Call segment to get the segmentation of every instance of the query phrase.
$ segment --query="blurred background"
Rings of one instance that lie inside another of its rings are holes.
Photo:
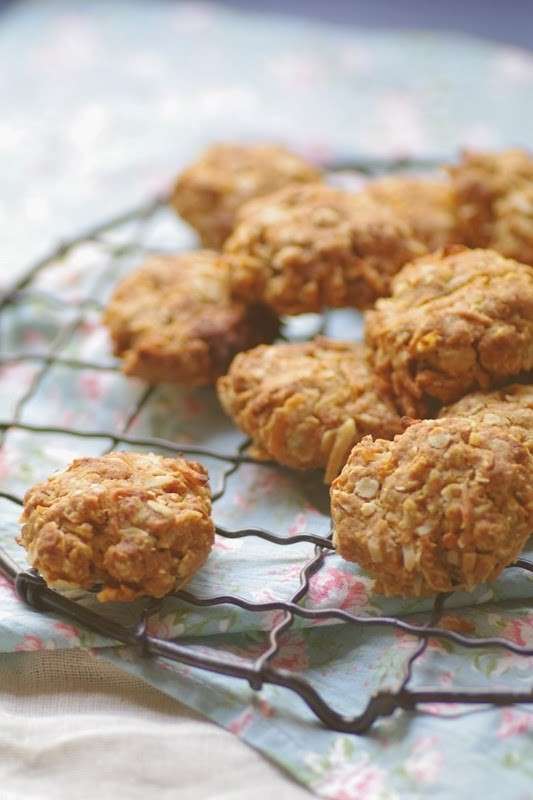
[[[524,47],[531,47],[533,42],[533,5],[530,0],[509,0],[505,3],[486,0],[449,0],[445,3],[438,3],[432,0],[335,0],[246,0],[218,0],[217,5],[248,11],[271,12],[350,25],[366,25],[383,28],[423,28],[437,30],[458,31],[514,44]],[[0,0],[0,9],[14,5],[20,0]],[[178,0],[167,0],[177,4]]]
[[[344,24],[349,24],[393,28],[430,29],[464,32],[518,45],[530,47],[533,41],[533,5],[530,0],[511,0],[505,3],[486,0],[451,0],[441,3],[430,0],[335,0],[291,0],[287,2],[280,0],[226,0],[220,4],[235,8],[296,15]]]
[[[505,3],[486,0],[449,0],[445,3],[438,3],[432,0],[334,0],[219,0],[218,5],[241,10],[271,12],[345,24],[385,27],[458,31],[530,48],[533,41],[533,5],[530,0],[509,0]],[[0,0],[1,9],[16,4],[17,0]]]
[[[419,156],[450,160],[461,146],[485,148],[531,144],[533,134],[533,58],[525,48],[533,39],[532,2],[513,0],[505,3],[416,0],[375,0],[368,2],[337,0],[174,2],[167,0],[27,0],[0,2],[0,94],[3,112],[0,122],[0,157],[2,162],[0,284],[10,283],[14,274],[63,239],[166,188],[177,171],[207,143],[218,140],[278,140],[317,160]]]

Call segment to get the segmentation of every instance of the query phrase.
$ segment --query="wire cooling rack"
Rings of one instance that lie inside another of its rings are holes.
[[[491,691],[461,691],[412,688],[413,669],[428,646],[429,639],[447,640],[465,648],[500,648],[521,656],[533,656],[533,649],[496,637],[484,638],[469,636],[439,625],[448,595],[437,595],[426,624],[415,624],[399,617],[357,615],[340,608],[310,608],[299,605],[309,591],[311,578],[318,573],[333,548],[330,538],[306,533],[284,536],[257,527],[231,531],[217,525],[217,535],[228,538],[257,537],[275,547],[285,547],[304,542],[314,545],[313,555],[301,569],[298,589],[288,599],[257,603],[231,594],[200,599],[186,590],[175,594],[183,603],[197,608],[228,605],[254,612],[280,611],[282,615],[268,632],[268,644],[258,659],[236,662],[234,658],[199,653],[182,641],[161,638],[148,633],[150,616],[161,608],[161,601],[148,602],[134,624],[122,624],[48,587],[34,570],[22,570],[8,554],[0,548],[0,570],[15,586],[20,597],[36,610],[56,612],[96,632],[126,645],[136,645],[144,655],[155,655],[203,670],[245,680],[256,691],[269,684],[283,687],[296,693],[328,728],[349,733],[364,733],[378,718],[389,716],[399,709],[413,711],[424,704],[506,705],[533,702],[533,692]],[[391,629],[413,635],[416,646],[406,662],[403,678],[396,690],[378,690],[368,701],[362,713],[355,716],[346,716],[332,708],[304,676],[295,672],[275,666],[273,661],[283,647],[283,638],[297,617],[312,621],[337,620],[353,626]],[[181,444],[166,439],[134,436],[128,431],[150,398],[155,388],[147,387],[119,430],[86,431],[73,427],[30,424],[21,420],[25,407],[34,397],[52,367],[59,365],[75,372],[82,369],[118,371],[116,363],[103,364],[62,356],[64,349],[79,331],[88,309],[99,310],[99,302],[87,297],[82,302],[68,301],[68,308],[74,311],[74,317],[63,327],[44,353],[12,352],[0,359],[0,368],[30,361],[38,367],[27,389],[17,401],[10,419],[0,421],[0,447],[4,445],[8,432],[18,430],[39,434],[64,434],[82,438],[105,439],[111,442],[106,452],[122,446],[155,448],[169,454],[176,453],[218,460],[224,465],[220,487],[212,494],[215,501],[224,495],[229,477],[244,463],[257,463],[244,454],[244,445],[231,455]],[[55,251],[29,269],[0,299],[0,322],[10,310],[23,311],[26,304],[39,300],[52,310],[64,309],[66,300],[43,287],[42,279],[55,263],[87,243],[102,243],[102,237],[133,222],[150,222],[166,206],[168,197],[161,196],[59,245]],[[436,165],[427,161],[385,161],[363,159],[332,165],[331,173],[347,171],[371,175],[430,168]],[[135,254],[137,246],[135,240],[112,245],[106,240],[111,256],[118,257],[127,249]],[[11,492],[0,491],[2,500],[22,505],[22,498]],[[520,558],[512,567],[533,572],[533,562]],[[138,248],[138,256],[148,251]]]

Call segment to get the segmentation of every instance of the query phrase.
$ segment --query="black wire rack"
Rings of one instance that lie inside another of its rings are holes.
[[[238,663],[228,654],[207,655],[199,652],[182,640],[162,638],[149,633],[149,620],[161,607],[161,600],[146,603],[132,625],[118,622],[64,594],[49,588],[35,570],[22,568],[0,547],[0,570],[15,586],[19,597],[36,610],[54,612],[119,643],[137,646],[144,656],[154,655],[202,670],[244,680],[256,691],[267,685],[283,687],[297,694],[327,728],[343,732],[359,734],[366,732],[378,718],[390,716],[397,710],[415,711],[426,704],[463,704],[482,707],[533,703],[533,690],[516,692],[497,690],[463,691],[412,688],[413,669],[426,649],[430,639],[447,640],[463,648],[500,648],[521,656],[533,656],[533,649],[502,638],[469,636],[439,624],[449,595],[437,595],[425,624],[416,624],[402,617],[357,615],[340,608],[311,608],[300,604],[309,592],[311,579],[322,567],[333,546],[329,537],[307,533],[286,536],[258,528],[231,530],[216,526],[217,535],[228,538],[257,537],[275,547],[285,547],[304,542],[314,545],[313,556],[302,566],[297,590],[288,599],[257,603],[231,594],[200,598],[185,590],[175,594],[182,604],[198,608],[229,605],[251,612],[283,612],[268,632],[268,644],[259,657]],[[168,197],[161,196],[59,245],[56,250],[30,268],[0,299],[0,323],[8,310],[22,310],[37,299],[53,311],[68,308],[74,312],[73,318],[60,329],[45,353],[12,352],[0,357],[0,368],[29,361],[38,367],[26,390],[17,401],[10,419],[0,421],[0,447],[4,446],[8,432],[18,430],[39,434],[66,434],[73,437],[109,440],[105,453],[121,446],[152,448],[165,452],[215,459],[224,465],[221,484],[213,494],[214,501],[223,497],[229,477],[244,463],[261,463],[245,455],[243,445],[231,456],[165,439],[130,435],[130,428],[151,397],[155,387],[146,387],[119,430],[86,431],[73,427],[61,427],[50,424],[37,425],[22,421],[23,412],[53,366],[62,366],[71,370],[120,370],[116,362],[100,363],[65,357],[61,353],[80,329],[88,310],[100,311],[99,301],[90,298],[77,303],[42,288],[42,279],[55,263],[86,243],[104,244],[103,236],[134,222],[149,223],[166,206]],[[297,618],[313,621],[336,621],[353,626],[395,630],[412,635],[415,646],[405,665],[403,678],[396,690],[380,689],[369,698],[362,713],[350,717],[334,710],[302,674],[275,666],[274,662],[284,645],[284,636]],[[388,161],[362,159],[332,165],[331,173],[354,172],[369,176],[407,170],[422,170],[436,166],[435,162],[406,160]],[[22,505],[22,498],[13,492],[0,491],[0,498],[5,502]],[[112,259],[124,253],[124,242],[114,245],[104,240]],[[141,257],[148,249],[130,240],[125,248]],[[520,558],[512,567],[533,573],[533,562]]]

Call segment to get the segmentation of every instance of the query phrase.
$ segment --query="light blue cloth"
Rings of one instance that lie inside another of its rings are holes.
[[[499,146],[531,142],[533,59],[519,51],[456,37],[359,31],[228,12],[203,3],[37,3],[19,4],[0,25],[0,90],[8,113],[0,122],[1,185],[0,214],[5,226],[0,281],[5,284],[58,239],[128,207],[168,184],[176,170],[208,141],[219,139],[278,138],[319,159],[411,154],[449,157],[460,144]],[[525,709],[492,710],[449,719],[465,709],[432,708],[433,715],[397,714],[360,738],[325,731],[295,696],[283,689],[265,688],[258,696],[241,683],[138,655],[54,618],[24,608],[5,581],[0,581],[0,652],[86,646],[201,711],[244,738],[321,795],[338,800],[478,796],[522,800],[532,796],[533,718]],[[340,625],[315,626],[299,620],[284,641],[278,664],[304,673],[339,711],[357,713],[377,686],[396,685],[415,640],[407,636]],[[283,534],[328,531],[327,496],[319,477],[281,472],[267,466],[244,465],[230,481],[226,496],[215,505],[216,522],[230,529],[258,525]],[[112,266],[105,248],[90,242],[47,271],[37,286],[63,296],[68,305],[58,313],[40,301],[5,320],[0,332],[0,351],[42,351],[74,313],[67,303],[91,296],[105,301],[114,282],[136,263],[127,252]],[[73,374],[56,366],[23,411],[24,422],[76,425],[95,432],[120,427],[145,387],[106,371]],[[279,549],[254,539],[218,541],[211,559],[189,588],[201,596],[230,592],[255,600],[287,599],[297,588],[299,570],[313,549],[305,544]],[[129,432],[139,436],[157,435],[230,454],[242,439],[222,414],[211,390],[184,391],[160,387]],[[161,636],[185,636],[204,653],[218,647],[238,656],[258,656],[276,612],[254,615],[228,606],[201,611],[170,600],[150,628]],[[415,671],[414,685],[530,687],[532,660],[496,651],[465,651],[451,645],[433,643]],[[523,646],[533,644],[532,578],[511,570],[492,586],[450,600],[467,629],[478,635],[504,635]],[[2,489],[18,494],[76,456],[100,453],[110,441],[13,431],[0,458]],[[338,605],[361,614],[419,613],[428,603],[394,602],[372,594],[369,579],[334,555],[312,582],[308,605],[321,608]],[[147,230],[129,225],[110,234],[109,242],[141,240],[148,246],[173,248],[192,244],[192,235],[164,210]],[[87,312],[84,327],[60,355],[106,362],[110,347],[95,312]],[[0,418],[7,419],[38,366],[31,362],[3,369]],[[16,560],[23,558],[16,543],[18,507],[4,500],[0,505],[0,539]],[[334,318],[335,335],[353,336],[361,327],[356,314],[342,312]],[[214,490],[220,484],[224,462],[204,458]]]

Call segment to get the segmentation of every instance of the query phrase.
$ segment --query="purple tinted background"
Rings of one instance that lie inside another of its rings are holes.
[[[433,0],[333,0],[327,2],[321,0],[234,0],[219,0],[220,5],[252,11],[275,12],[362,26],[398,28],[412,28],[460,31],[518,45],[529,48],[533,47],[533,2],[529,0],[508,0],[504,3],[487,0],[448,0],[442,4]],[[14,4],[17,0],[0,0],[0,10]]]
[[[529,48],[533,47],[533,0],[508,0],[504,3],[496,0],[447,0],[441,3],[436,0],[368,0],[270,0],[221,0],[220,5],[251,11],[275,12],[362,26],[396,28],[452,30],[468,33]]]
[[[261,0],[219,0],[219,4],[231,8],[252,11],[274,12],[359,26],[459,31],[528,48],[533,47],[533,0],[508,0],[504,3],[487,0],[448,0],[442,4],[434,0],[328,0]],[[0,10],[16,4],[17,0],[0,0]]]

